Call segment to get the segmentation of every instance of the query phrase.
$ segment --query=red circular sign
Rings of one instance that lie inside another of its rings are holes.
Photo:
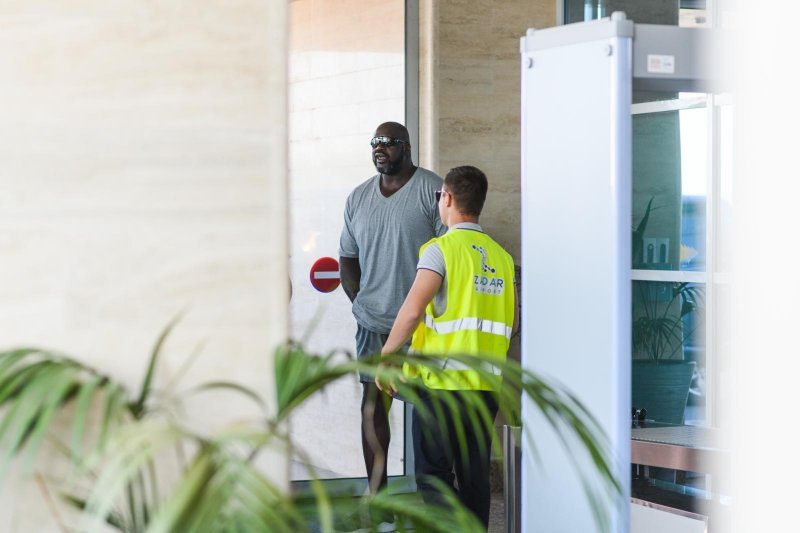
[[[310,282],[315,289],[321,292],[326,293],[334,291],[340,284],[339,265],[336,259],[329,257],[322,257],[312,265],[310,273]]]

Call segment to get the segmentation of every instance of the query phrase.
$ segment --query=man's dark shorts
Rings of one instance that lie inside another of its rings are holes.
[[[382,334],[371,331],[358,324],[356,335],[356,354],[359,360],[372,356],[379,355],[384,345],[388,338],[388,334]],[[373,383],[374,377],[359,373],[359,381],[363,383]]]

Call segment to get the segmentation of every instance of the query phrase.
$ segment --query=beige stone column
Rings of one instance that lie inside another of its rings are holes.
[[[0,346],[34,345],[60,349],[104,370],[133,388],[139,387],[149,353],[161,329],[179,313],[183,316],[166,346],[156,385],[180,390],[210,380],[232,380],[257,390],[272,401],[272,350],[287,334],[287,74],[286,3],[271,0],[142,2],[138,0],[11,1],[0,6],[0,152]],[[0,492],[0,531],[47,531],[56,527],[37,487],[7,482]],[[253,414],[226,394],[199,398],[191,407],[201,428],[209,430]],[[270,472],[285,484],[286,460],[276,456],[269,459]],[[195,350],[198,356],[182,380],[174,384],[178,369]]]
[[[487,230],[518,259],[520,250],[520,100],[519,39],[529,27],[543,28],[555,25],[556,2],[540,0],[532,1],[512,0],[503,2],[450,0],[420,0],[420,164],[443,175],[452,167],[465,164],[475,165],[485,171],[490,181],[489,197],[481,221]]]
[[[502,2],[453,0],[420,0],[420,165],[443,175],[454,166],[469,164],[482,169],[489,179],[489,193],[481,219],[484,229],[509,251],[519,264],[521,255],[520,152],[520,67],[519,40],[529,27],[542,28],[556,24],[556,2],[541,0],[528,1],[512,0]],[[509,354],[513,358],[519,359],[519,337],[514,337]]]

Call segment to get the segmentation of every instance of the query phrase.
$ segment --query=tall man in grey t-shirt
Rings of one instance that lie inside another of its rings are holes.
[[[391,329],[398,311],[414,280],[419,248],[427,241],[446,232],[446,228],[441,222],[435,200],[435,191],[441,188],[442,179],[431,171],[414,166],[407,128],[393,121],[379,125],[371,141],[373,163],[379,173],[355,188],[347,199],[340,243],[340,273],[343,289],[353,303],[352,309],[357,323],[356,352],[359,358],[379,354]],[[392,397],[379,391],[370,376],[359,376],[363,387],[361,410],[362,420],[362,446],[370,489],[374,493],[386,486],[388,449],[390,440],[388,413]]]

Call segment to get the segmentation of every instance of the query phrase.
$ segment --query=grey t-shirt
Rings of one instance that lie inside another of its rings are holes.
[[[357,187],[348,197],[344,214],[344,225],[340,240],[339,254],[343,257],[358,258],[361,270],[360,289],[352,307],[356,321],[364,327],[376,333],[388,334],[399,310],[415,278],[419,248],[430,239],[444,234],[447,230],[440,220],[434,192],[442,187],[442,179],[429,170],[418,168],[412,177],[403,187],[388,198],[381,193],[379,183],[380,175],[374,176]]]

